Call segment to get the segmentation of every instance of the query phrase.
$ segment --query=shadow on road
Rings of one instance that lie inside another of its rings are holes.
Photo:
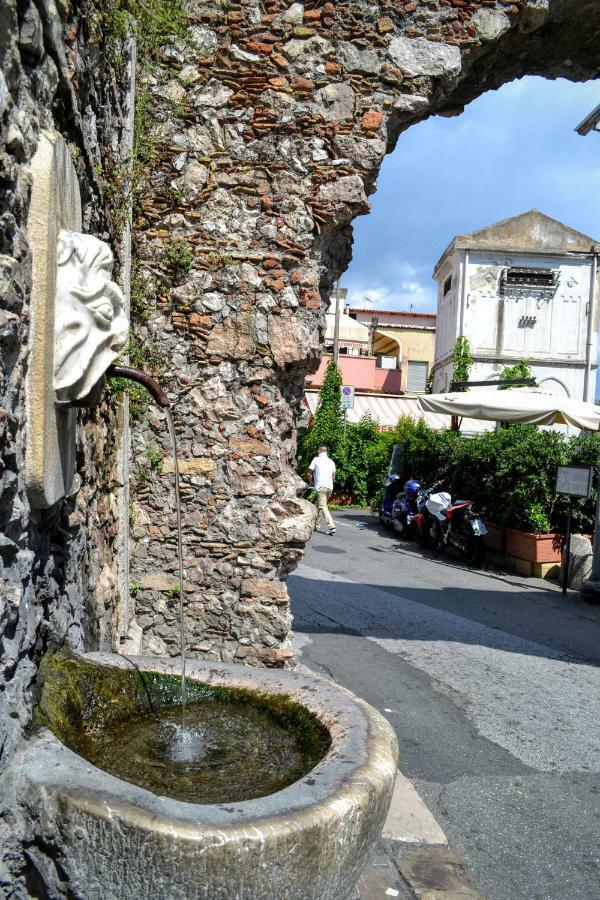
[[[559,612],[546,605],[540,615],[545,614],[544,626],[523,616],[516,621],[513,613],[507,618],[502,608],[508,598],[504,592],[486,591],[487,610],[478,610],[476,617],[465,618],[465,607],[476,605],[481,592],[463,590],[461,609],[457,608],[453,589],[438,589],[433,603],[429,591],[404,586],[349,583],[345,581],[324,581],[295,574],[289,578],[295,632],[310,634],[326,633],[353,634],[372,637],[418,641],[451,641],[583,664],[600,666],[600,622],[592,620],[582,624],[583,633],[567,635]],[[419,607],[434,608],[445,614],[437,618],[419,616]],[[549,598],[546,594],[532,592],[529,596],[531,603]],[[499,607],[497,613],[489,609],[495,604]],[[337,616],[334,609],[338,604],[341,615]]]

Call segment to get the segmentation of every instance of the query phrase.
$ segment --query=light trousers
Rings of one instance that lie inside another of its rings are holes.
[[[316,491],[318,513],[315,527],[315,531],[319,528],[322,516],[323,517],[329,529],[335,529],[335,524],[329,511],[328,506],[328,500],[332,492],[330,488],[322,487]]]

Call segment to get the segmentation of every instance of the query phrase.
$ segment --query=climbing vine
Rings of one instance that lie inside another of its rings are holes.
[[[514,365],[505,367],[500,375],[500,380],[505,381],[531,379],[533,376],[529,361],[521,360]],[[515,385],[508,384],[499,387],[499,390],[507,390],[515,387]]]
[[[473,362],[473,358],[470,352],[470,344],[466,336],[460,335],[457,339],[454,347],[452,356],[453,366],[452,381],[468,381]],[[464,391],[469,390],[464,387],[457,390]]]

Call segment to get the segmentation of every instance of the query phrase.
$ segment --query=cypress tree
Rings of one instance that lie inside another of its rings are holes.
[[[319,403],[314,418],[313,424],[303,436],[300,443],[300,470],[302,475],[316,454],[319,445],[324,444],[328,447],[329,455],[339,464],[343,455],[344,429],[344,420],[341,408],[341,398],[342,372],[332,358],[327,366],[324,380],[319,393]]]

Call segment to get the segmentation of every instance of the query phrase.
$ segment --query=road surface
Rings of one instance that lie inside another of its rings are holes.
[[[307,664],[332,676],[382,711],[396,729],[400,745],[400,769],[412,782],[448,836],[450,846],[462,857],[487,900],[598,900],[600,896],[600,606],[582,602],[571,592],[564,598],[554,584],[505,574],[488,566],[484,571],[470,571],[453,558],[434,556],[389,534],[368,512],[336,512],[337,534],[314,534],[301,567],[288,579],[294,615],[295,643]]]

